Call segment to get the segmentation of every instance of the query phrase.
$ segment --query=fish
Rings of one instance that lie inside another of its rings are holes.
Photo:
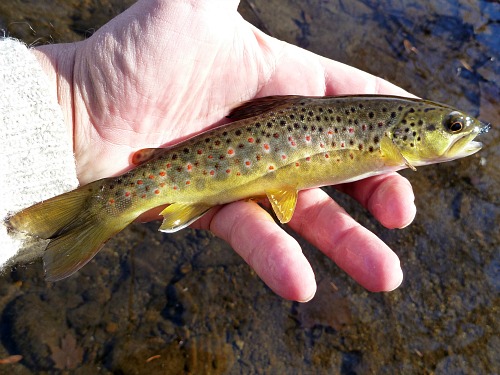
[[[267,198],[279,222],[286,223],[291,220],[300,190],[355,181],[379,174],[462,158],[480,150],[483,144],[474,140],[476,136],[489,130],[490,125],[452,107],[426,100],[392,96],[369,95],[312,97],[290,95],[258,98],[241,104],[229,113],[230,123],[207,131],[170,147],[141,149],[134,153],[131,160],[134,168],[118,176],[98,180],[29,207],[7,218],[6,223],[9,229],[50,241],[43,255],[46,280],[55,281],[68,277],[88,263],[109,239],[121,231],[145,212],[157,207],[168,205],[159,214],[164,218],[159,231],[171,233],[186,227],[202,216],[213,207],[240,200]]]

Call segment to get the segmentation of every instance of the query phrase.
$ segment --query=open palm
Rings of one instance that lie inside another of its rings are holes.
[[[40,51],[56,60],[72,61],[70,71],[55,73],[61,77],[69,77],[68,93],[59,93],[61,104],[72,109],[66,111],[69,126],[73,133],[78,174],[81,184],[118,174],[129,168],[131,154],[140,148],[161,146],[175,143],[225,121],[224,116],[238,103],[256,97],[280,94],[329,95],[375,93],[407,95],[403,90],[369,74],[313,54],[270,37],[244,21],[236,11],[238,1],[180,1],[142,0],[100,29],[88,40],[76,44],[42,47]],[[276,225],[265,211],[253,202],[238,202],[213,210],[194,225],[210,230],[228,241],[274,291],[286,298],[303,301],[313,297],[316,287],[313,273],[297,242]],[[301,192],[295,214],[289,225],[325,253],[369,290],[389,290],[398,286],[402,278],[398,257],[381,241],[351,218],[319,188]],[[387,227],[402,227],[412,221],[415,211],[411,187],[405,179],[395,173],[353,183],[344,188],[364,205]]]

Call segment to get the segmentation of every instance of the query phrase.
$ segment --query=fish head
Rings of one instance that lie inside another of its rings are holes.
[[[392,133],[393,141],[407,160],[414,166],[424,165],[454,160],[474,154],[482,148],[483,143],[475,141],[476,136],[487,132],[491,126],[465,113],[444,105],[431,103],[426,107],[411,113],[407,113],[407,119],[402,122],[411,125],[404,127],[400,126]]]

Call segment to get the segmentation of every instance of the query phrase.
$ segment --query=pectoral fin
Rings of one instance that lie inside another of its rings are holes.
[[[381,150],[384,157],[392,164],[397,165],[401,165],[402,162],[409,168],[416,172],[416,169],[405,157],[401,152],[392,139],[387,136],[384,136],[381,141]]]
[[[160,231],[168,233],[175,232],[186,227],[205,214],[211,207],[211,206],[203,204],[196,204],[174,203],[164,209],[160,214],[164,217],[163,222],[159,229]]]
[[[286,223],[290,221],[293,215],[297,201],[298,193],[297,189],[292,187],[286,187],[284,188],[266,191],[266,194],[279,221],[282,223]]]

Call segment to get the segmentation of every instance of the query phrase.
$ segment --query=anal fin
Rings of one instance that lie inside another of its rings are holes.
[[[275,189],[266,191],[266,194],[279,221],[283,224],[290,221],[293,215],[295,208],[297,200],[298,194],[298,190],[293,187],[282,187],[284,188]]]
[[[181,203],[172,203],[159,214],[164,217],[163,222],[159,229],[161,232],[172,233],[184,228],[205,214],[212,206],[198,203],[193,204]]]

